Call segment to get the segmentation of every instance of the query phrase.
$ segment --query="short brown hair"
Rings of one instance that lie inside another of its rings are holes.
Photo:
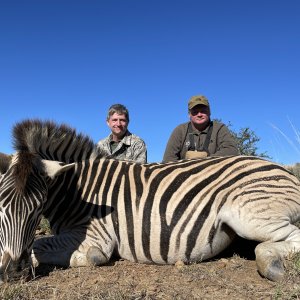
[[[115,104],[113,105],[109,108],[107,116],[107,120],[109,120],[110,116],[111,116],[115,113],[120,114],[124,114],[127,120],[128,123],[129,121],[129,114],[128,110],[124,105],[120,104]]]

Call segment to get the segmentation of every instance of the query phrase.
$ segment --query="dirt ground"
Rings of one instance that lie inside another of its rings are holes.
[[[192,265],[162,266],[137,264],[122,260],[115,260],[104,266],[98,267],[87,267],[64,269],[59,269],[44,265],[36,269],[36,279],[24,283],[18,282],[4,284],[1,288],[0,299],[119,299],[236,299],[300,299],[300,277],[299,270],[288,270],[286,278],[282,283],[275,283],[261,277],[257,272],[254,257],[254,248],[256,244],[238,239],[232,247],[213,260]]]

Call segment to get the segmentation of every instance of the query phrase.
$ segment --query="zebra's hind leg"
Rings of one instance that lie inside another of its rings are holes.
[[[257,267],[260,274],[265,277],[273,281],[281,281],[284,277],[285,271],[284,264],[284,260],[289,254],[294,253],[300,251],[300,229],[293,225],[288,225],[291,232],[287,239],[276,242],[268,241],[262,243],[256,246],[255,250],[256,260]]]

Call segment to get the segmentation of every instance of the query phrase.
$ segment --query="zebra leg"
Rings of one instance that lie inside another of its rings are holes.
[[[62,234],[49,237],[44,237],[37,240],[34,243],[32,255],[32,262],[35,267],[41,263],[56,265],[64,267],[74,267],[105,264],[110,258],[112,254],[112,247],[102,250],[101,245],[92,245],[87,239],[80,241],[78,234],[72,233]]]
[[[280,253],[280,248],[285,247],[286,242],[275,243],[269,242],[264,242],[260,244],[255,248],[256,262],[257,268],[260,274],[265,277],[271,280],[275,281],[279,281],[283,279],[284,275],[284,265],[282,257]]]
[[[255,250],[256,260],[257,267],[260,274],[265,277],[271,280],[276,281],[281,281],[284,277],[285,272],[284,267],[284,259],[289,255],[296,252],[300,252],[300,230],[295,226],[290,224],[286,230],[290,230],[290,234],[286,240],[277,242],[266,241],[256,246]]]
[[[297,216],[289,217],[290,213],[287,210],[287,205],[281,205],[275,206],[278,202],[272,202],[276,209],[268,210],[263,210],[264,213],[253,211],[249,208],[242,206],[242,210],[232,207],[220,213],[220,219],[233,229],[240,237],[251,240],[262,242],[255,247],[257,270],[263,276],[274,281],[280,281],[284,276],[284,259],[293,252],[300,252],[300,229],[291,223],[292,219],[295,223],[297,220]],[[294,210],[297,212],[298,207]]]
[[[51,236],[43,237],[34,241],[32,253],[31,257],[33,266],[36,267],[40,264],[48,264],[60,266],[65,267],[69,267],[69,263],[72,252],[74,252],[75,245],[70,243],[65,235],[59,236]]]
[[[71,256],[70,261],[70,267],[86,266],[93,265],[91,266],[102,265],[109,261],[111,254],[109,257],[100,247],[94,246],[90,246],[88,247],[86,246],[83,248],[88,250],[82,251],[84,249],[74,251]]]

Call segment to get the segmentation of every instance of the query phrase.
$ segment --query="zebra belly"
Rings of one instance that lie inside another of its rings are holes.
[[[131,250],[129,243],[124,244],[120,243],[118,251],[121,258],[131,261],[148,264],[174,264],[178,261],[182,261],[188,263],[198,262],[212,258],[227,248],[232,242],[236,235],[228,226],[224,225],[218,229],[210,242],[208,242],[207,236],[198,236],[193,247],[190,246],[188,236],[178,238],[171,238],[168,245],[160,243],[160,239],[157,237],[152,239],[150,244],[146,247],[145,244],[137,242]]]

